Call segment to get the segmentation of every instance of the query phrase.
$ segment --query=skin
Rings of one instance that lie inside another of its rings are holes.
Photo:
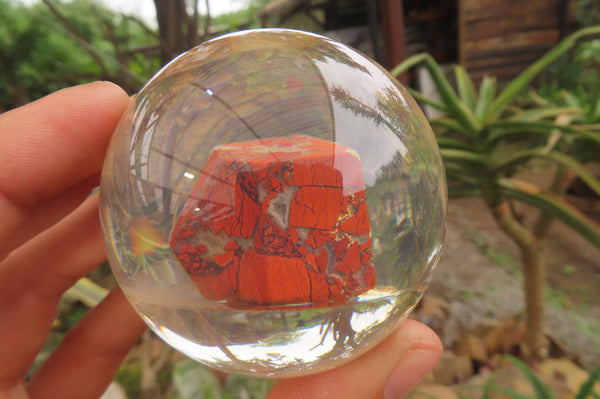
[[[43,398],[99,398],[113,378],[125,356],[136,343],[146,327],[119,289],[113,290],[103,302],[87,313],[65,337],[61,344],[30,381],[24,381],[25,374],[40,350],[52,326],[61,295],[80,278],[106,260],[98,215],[98,197],[88,195],[99,182],[99,174],[110,137],[129,100],[125,92],[111,83],[100,82],[62,90],[28,105],[0,115],[0,276],[0,399]],[[269,399],[324,398],[399,398],[411,389],[435,366],[442,349],[438,338],[428,327],[409,319],[375,349],[348,364],[321,374],[278,381],[269,395]]]

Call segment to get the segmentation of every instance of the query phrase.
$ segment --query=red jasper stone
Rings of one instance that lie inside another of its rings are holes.
[[[360,161],[356,153],[330,141],[304,136],[264,139],[218,146],[211,152],[189,198],[177,219],[170,238],[170,245],[175,255],[207,299],[238,304],[274,305],[307,303],[312,304],[338,303],[367,291],[375,286],[375,273],[372,262],[369,220]]]
[[[301,186],[294,195],[290,205],[289,225],[295,227],[318,229],[332,231],[337,226],[342,200],[342,187]]]
[[[311,283],[307,267],[301,258],[291,257],[285,257],[280,255],[262,254],[251,248],[242,255],[240,271],[238,277],[243,283],[239,285],[239,299],[243,302],[262,304],[279,304],[303,302],[310,301],[311,293]]]

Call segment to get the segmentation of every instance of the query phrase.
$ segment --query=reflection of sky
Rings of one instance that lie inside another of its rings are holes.
[[[389,128],[383,125],[377,125],[372,121],[365,118],[357,117],[349,110],[343,108],[335,102],[333,107],[336,123],[336,142],[340,144],[353,149],[358,152],[363,168],[363,176],[365,185],[370,186],[375,183],[376,173],[381,167],[389,163],[395,154],[404,147],[399,137],[394,134]]]
[[[363,167],[365,185],[374,185],[377,170],[389,163],[399,150],[403,156],[407,150],[398,134],[403,134],[407,132],[394,132],[387,126],[383,124],[378,124],[373,120],[354,114],[351,110],[345,109],[332,98],[335,126],[335,142],[358,151]],[[356,53],[346,51],[341,45],[340,50],[344,52],[367,69],[367,73],[351,66],[332,59],[315,62],[325,79],[330,89],[336,87],[347,90],[354,99],[370,107],[376,108],[379,100],[373,95],[377,91],[382,92],[393,87],[388,76],[378,69],[372,63]],[[398,97],[408,109],[402,95],[398,92]]]

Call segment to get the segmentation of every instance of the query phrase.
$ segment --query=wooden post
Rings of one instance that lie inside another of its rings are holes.
[[[381,0],[381,17],[385,43],[386,57],[386,68],[391,69],[406,58],[406,44],[404,32],[404,25],[403,4],[403,0]],[[401,83],[408,84],[408,78],[406,73],[402,73],[398,78]]]

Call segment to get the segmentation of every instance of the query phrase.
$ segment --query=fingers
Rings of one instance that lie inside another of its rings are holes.
[[[0,264],[0,277],[5,277],[0,284],[5,284],[18,281],[21,287],[17,295],[21,295],[38,292],[48,297],[58,297],[81,277],[106,260],[106,254],[98,212],[99,195],[93,195],[86,199],[82,205],[51,229],[47,230],[13,252],[5,261]],[[10,287],[6,287],[3,296],[11,291]]]
[[[367,399],[378,398],[393,399],[400,398],[414,387],[436,364],[442,351],[441,342],[434,332],[424,325],[413,320],[406,320],[394,333],[374,349],[352,362],[327,372],[315,375],[292,379],[280,380],[273,388],[268,397],[270,399],[350,398],[358,399]]]
[[[0,115],[0,210],[3,219],[0,228],[0,254],[18,246],[28,235],[21,233],[19,242],[10,239],[21,226],[28,231],[30,236],[38,232],[25,223],[29,214],[61,193],[98,174],[111,135],[129,100],[125,92],[113,84],[105,81],[62,90],[28,105]],[[45,207],[45,226],[36,225],[35,229],[47,227],[65,215],[71,208],[66,209],[61,202],[55,202],[51,208]]]
[[[56,315],[57,308],[60,297],[65,290],[92,269],[102,263],[106,258],[98,215],[98,198],[94,195],[84,202],[78,209],[52,228],[45,231],[12,253],[0,266],[0,342],[10,342],[10,345],[0,345],[0,364],[10,364],[12,367],[0,367],[0,389],[13,386],[26,371],[41,347]]]
[[[67,334],[59,347],[37,373],[27,387],[31,398],[45,398],[80,399],[100,397],[118,370],[119,366],[130,349],[136,343],[146,326],[128,302],[121,290],[115,289],[99,305],[88,312],[81,320],[76,327]]]
[[[16,209],[7,216],[20,220],[21,227],[16,230],[4,244],[6,251],[2,257],[2,248],[3,246],[0,242],[0,262],[8,255],[8,251],[27,241],[40,232],[53,225],[62,217],[67,215],[83,202],[90,194],[93,188],[99,184],[99,176],[93,176],[85,180],[66,190],[60,194],[46,201],[31,209]]]
[[[105,150],[112,132],[128,102],[128,98],[124,91],[114,84],[103,82],[98,82],[62,90],[23,107],[7,112],[0,121],[0,157],[8,161],[0,172],[0,189],[8,199],[17,205],[30,206],[49,198],[98,171],[103,159]]]

